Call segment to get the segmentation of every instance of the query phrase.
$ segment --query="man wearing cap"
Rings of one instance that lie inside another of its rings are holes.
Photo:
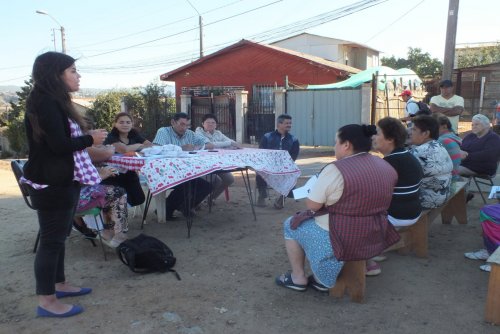
[[[430,101],[430,108],[433,113],[441,113],[448,117],[452,125],[453,131],[458,132],[458,126],[459,116],[464,110],[464,99],[460,96],[453,93],[453,84],[451,80],[443,80],[440,84],[440,90],[441,94],[436,96],[432,97]]]
[[[404,90],[399,96],[401,97],[406,104],[405,109],[405,117],[400,119],[402,120],[401,121],[407,122],[407,126],[411,128],[411,117],[415,116],[419,110],[419,105],[418,107],[417,101],[414,100],[412,96],[412,92],[409,90]]]

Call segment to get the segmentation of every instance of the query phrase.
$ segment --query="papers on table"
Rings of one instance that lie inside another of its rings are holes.
[[[318,178],[317,175],[313,175],[306,183],[304,186],[294,189],[293,192],[294,199],[300,199],[308,197],[310,191],[316,182]]]
[[[500,192],[500,186],[492,186],[490,193],[488,197],[490,199],[492,199],[499,198],[497,194]]]

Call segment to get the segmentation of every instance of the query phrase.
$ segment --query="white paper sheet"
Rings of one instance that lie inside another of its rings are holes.
[[[294,199],[300,199],[308,197],[310,191],[313,186],[316,182],[318,178],[317,175],[313,175],[306,183],[304,186],[294,189],[293,192]]]
[[[500,192],[500,186],[492,186],[491,191],[488,197],[489,199],[493,199],[497,198],[496,195],[497,192]]]

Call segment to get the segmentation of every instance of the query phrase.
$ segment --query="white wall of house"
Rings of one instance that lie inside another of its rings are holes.
[[[379,66],[379,52],[355,43],[343,40],[321,36],[314,35],[305,33],[283,40],[270,44],[280,47],[320,57],[364,70],[371,67]]]
[[[340,40],[325,37],[306,34],[302,34],[288,39],[272,43],[272,45],[316,56],[345,64],[343,60],[343,54],[339,52],[339,46]]]

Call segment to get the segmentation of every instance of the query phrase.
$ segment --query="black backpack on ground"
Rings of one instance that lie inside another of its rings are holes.
[[[414,114],[409,116],[411,116],[427,115],[431,115],[432,113],[429,106],[425,103],[421,101],[412,101],[409,103],[416,103],[419,110]]]
[[[137,273],[168,272],[166,271],[174,272],[179,281],[180,277],[176,271],[171,268],[176,264],[176,259],[168,246],[160,240],[144,234],[141,234],[136,237],[122,242],[117,248],[118,256],[122,262],[130,268],[133,272]]]

